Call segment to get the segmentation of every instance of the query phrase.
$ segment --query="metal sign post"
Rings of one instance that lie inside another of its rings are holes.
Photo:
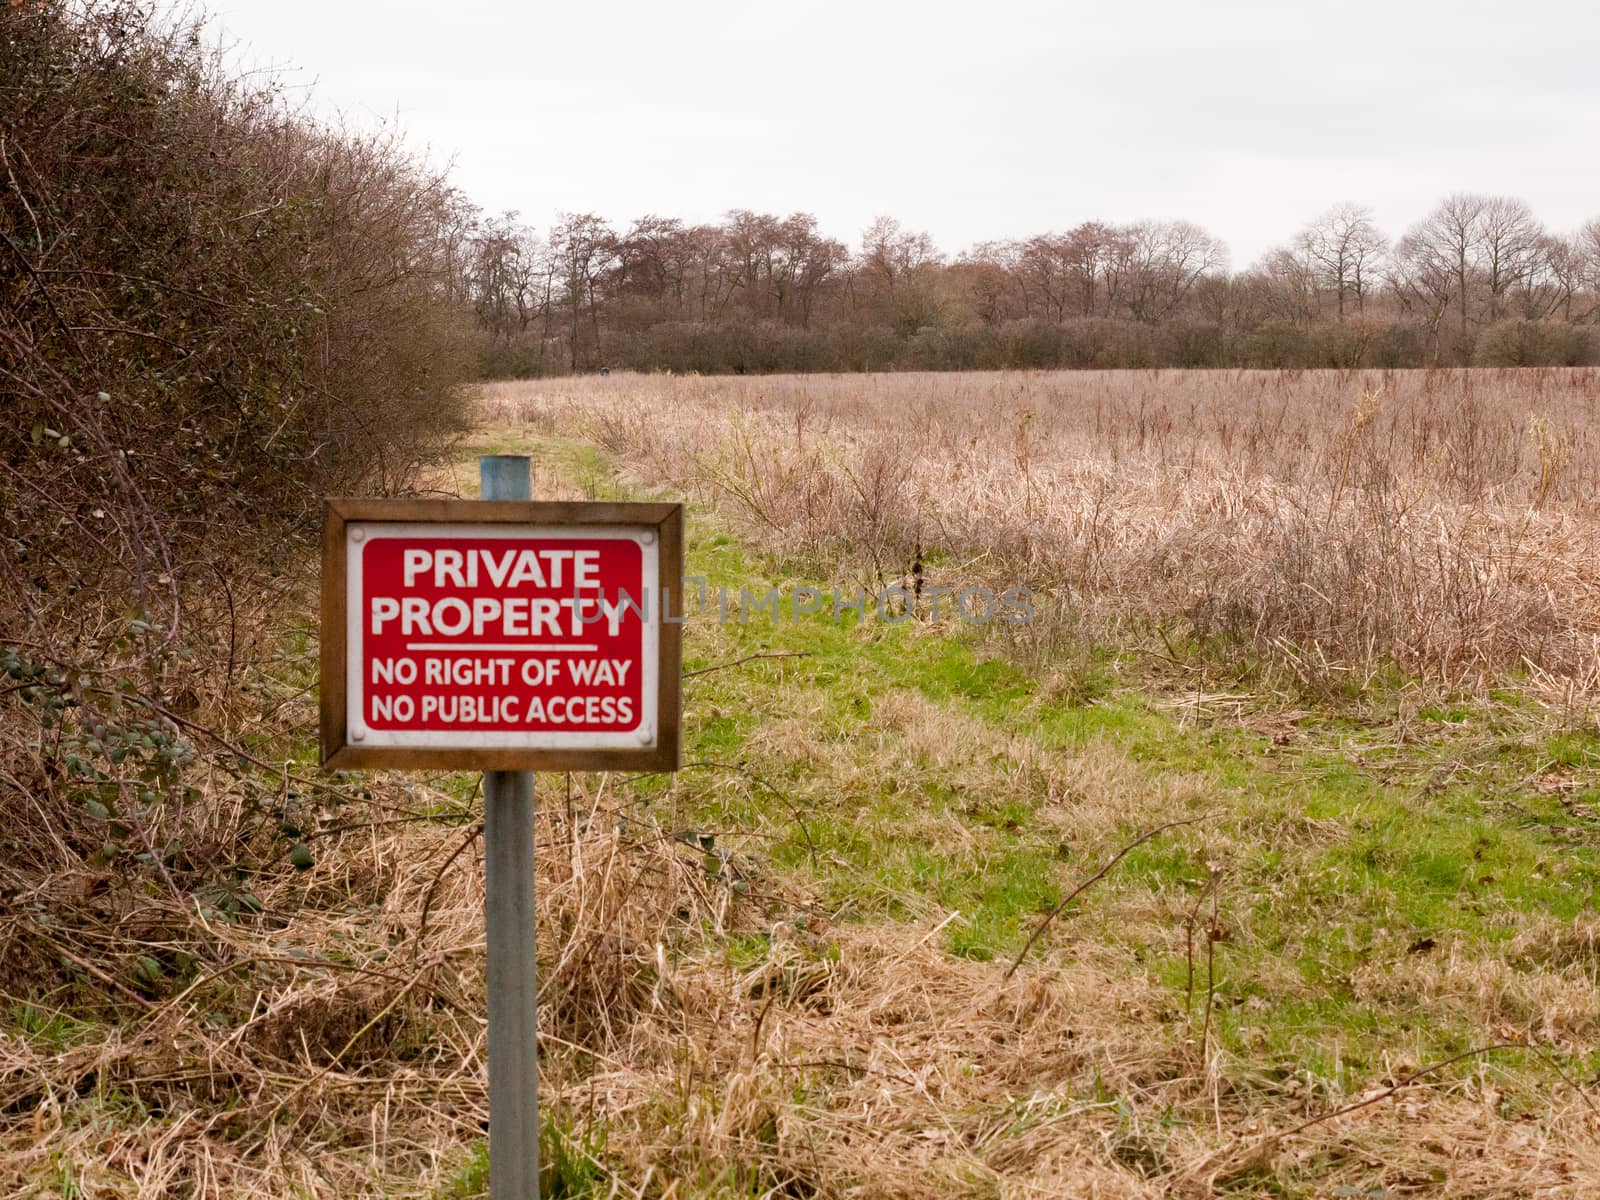
[[[320,707],[322,763],[336,769],[462,769],[484,771],[491,1200],[537,1200],[539,1191],[533,770],[672,771],[678,767],[682,614],[667,611],[682,572],[683,510],[676,503],[532,502],[527,456],[481,457],[481,500],[329,498],[323,535]]]
[[[490,1112],[489,1148],[491,1200],[539,1200],[539,1147],[534,839],[535,805],[533,773],[528,771],[488,771],[484,773],[489,1092]],[[479,458],[482,500],[531,500],[530,459],[526,456],[500,455]]]

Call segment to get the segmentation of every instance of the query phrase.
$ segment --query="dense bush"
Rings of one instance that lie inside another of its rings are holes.
[[[470,368],[470,329],[453,317],[460,200],[392,142],[323,128],[287,108],[271,87],[229,78],[194,27],[167,23],[129,2],[0,5],[0,854],[16,878],[62,882],[49,919],[131,931],[127,943],[100,942],[95,954],[149,974],[136,939],[194,945],[184,925],[197,897],[215,911],[244,911],[244,864],[280,863],[298,821],[287,774],[250,775],[261,764],[238,746],[303,745],[316,644],[293,626],[316,574],[314,531],[324,493],[403,490],[462,420],[456,383]],[[1,985],[19,995],[80,983],[37,921],[0,930]],[[133,885],[100,895],[80,881],[104,875]],[[157,886],[168,906],[159,928],[148,913]],[[146,912],[144,927],[124,926],[130,904]]]
[[[1474,347],[1478,365],[1539,367],[1548,366],[1585,366],[1600,363],[1600,342],[1595,329],[1547,322],[1511,321],[1494,325],[1482,333]]]
[[[1507,321],[1463,334],[1401,321],[1359,320],[1313,327],[1271,321],[1244,331],[1202,321],[1176,321],[1159,325],[1112,319],[1077,319],[1056,323],[1027,318],[992,326],[975,323],[934,324],[903,335],[886,326],[846,323],[811,329],[771,322],[663,323],[639,329],[603,329],[588,366],[710,374],[924,370],[1223,368],[1302,369],[1402,369],[1434,366],[1436,358],[1485,366],[1579,366],[1600,363],[1600,341],[1594,329],[1555,322]],[[508,339],[479,338],[477,373],[484,378],[533,378],[569,372],[569,345],[561,335],[544,340],[532,334]]]
[[[91,598],[136,604],[154,625],[177,621],[185,563],[202,557],[232,567],[242,530],[281,550],[283,533],[307,529],[325,492],[401,488],[458,418],[455,384],[470,365],[447,300],[457,197],[392,142],[323,128],[288,108],[271,85],[239,82],[221,69],[195,26],[165,23],[129,0],[83,5],[8,5],[0,14],[0,403],[7,418],[0,432],[0,641],[22,638],[65,652],[56,634]]]

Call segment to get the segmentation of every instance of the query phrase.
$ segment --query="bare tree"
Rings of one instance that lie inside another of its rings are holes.
[[[1118,299],[1119,285],[1132,258],[1133,244],[1126,231],[1101,221],[1088,221],[1068,232],[1065,257],[1073,274],[1076,293],[1075,311],[1084,316],[1110,315]]]
[[[1418,285],[1431,296],[1437,297],[1440,291],[1439,273],[1448,275],[1448,290],[1457,307],[1461,335],[1465,338],[1468,330],[1470,284],[1480,255],[1483,217],[1489,201],[1480,195],[1457,193],[1448,197],[1426,218],[1410,229],[1402,241],[1406,251],[1403,270],[1407,288],[1419,297]],[[1434,317],[1434,327],[1437,335],[1438,318]]]
[[[1413,229],[1396,246],[1390,262],[1389,283],[1402,311],[1419,316],[1428,330],[1433,362],[1437,363],[1442,357],[1441,329],[1445,315],[1455,295],[1458,277],[1464,282],[1465,273],[1456,254],[1456,246],[1436,230]]]
[[[1130,315],[1140,322],[1155,323],[1174,315],[1197,282],[1207,274],[1226,270],[1227,252],[1222,243],[1199,226],[1186,221],[1146,222],[1131,225],[1127,231],[1133,258],[1127,301]]]
[[[961,291],[984,326],[993,328],[1014,317],[1027,315],[1027,297],[1018,284],[1019,243],[1010,241],[993,241],[978,244],[962,255],[951,268],[961,280]]]
[[[1378,229],[1369,208],[1346,202],[1328,210],[1304,229],[1296,239],[1297,244],[1316,267],[1323,285],[1335,295],[1337,320],[1345,320],[1348,302],[1353,301],[1357,311],[1363,311],[1369,285],[1376,276],[1388,245],[1387,240]]]
[[[1477,219],[1477,242],[1481,266],[1488,297],[1488,320],[1492,323],[1501,318],[1506,293],[1544,268],[1545,230],[1524,201],[1507,197],[1489,197],[1484,200]]]
[[[631,324],[646,323],[651,320],[678,319],[687,300],[689,270],[693,256],[683,221],[649,215],[638,219],[616,243],[615,292],[629,307],[640,311],[625,318]]]
[[[724,228],[731,261],[737,270],[734,283],[741,290],[743,306],[750,316],[759,320],[771,314],[774,300],[772,281],[775,249],[779,236],[780,221],[776,216],[736,208],[726,215]]]
[[[615,259],[617,239],[613,230],[602,218],[593,214],[561,214],[551,233],[550,248],[565,290],[564,301],[569,313],[570,369],[577,371],[580,355],[580,323],[583,307],[587,304],[595,344],[599,342],[599,326],[596,291],[596,281]]]
[[[1526,287],[1548,269],[1549,242],[1543,228],[1524,202],[1513,198],[1460,193],[1447,197],[1428,217],[1413,227],[1402,241],[1405,253],[1396,275],[1413,298],[1425,292],[1436,300],[1441,287],[1440,273],[1448,272],[1450,292],[1464,346],[1475,313],[1491,324],[1504,316],[1508,294],[1514,289]]]
[[[518,213],[510,211],[481,223],[469,241],[472,248],[468,293],[480,324],[492,337],[508,341],[516,334],[523,333],[548,299],[548,288],[540,288],[540,277],[548,262],[543,243],[534,230],[517,222]]]
[[[864,233],[858,265],[858,273],[865,303],[888,318],[898,331],[909,334],[934,321],[938,314],[939,304],[932,278],[943,259],[929,234],[904,230],[896,219],[884,216],[877,218]]]
[[[1573,239],[1572,252],[1574,256],[1573,270],[1580,289],[1588,295],[1591,304],[1585,319],[1593,320],[1600,312],[1600,218],[1595,218],[1585,223]]]
[[[1251,273],[1261,282],[1261,293],[1267,313],[1272,319],[1302,327],[1310,327],[1318,317],[1321,279],[1319,263],[1302,235],[1289,246],[1271,250],[1255,267]]]
[[[1019,244],[1013,269],[1020,286],[1028,298],[1029,311],[1057,323],[1064,319],[1069,301],[1075,298],[1077,282],[1074,260],[1074,248],[1069,237],[1052,233],[1035,236]]]
[[[1543,320],[1559,315],[1560,319],[1569,322],[1573,320],[1575,302],[1583,285],[1581,249],[1577,237],[1546,234],[1541,236],[1529,270],[1508,290],[1508,299],[1520,317],[1526,320]]]
[[[686,244],[692,266],[695,293],[694,300],[698,321],[707,322],[721,319],[730,306],[739,282],[739,274],[735,258],[724,229],[715,225],[698,225],[687,231]]]
[[[848,249],[840,242],[819,234],[816,218],[810,214],[796,212],[778,225],[769,267],[770,280],[776,299],[778,317],[808,327],[817,300],[825,284],[848,257]]]

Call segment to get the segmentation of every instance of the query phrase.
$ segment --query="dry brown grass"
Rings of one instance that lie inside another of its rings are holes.
[[[102,973],[56,989],[64,1010],[36,1000],[24,1035],[0,1040],[0,1195],[33,1197],[54,1178],[66,1194],[67,1167],[83,1195],[155,1197],[426,1195],[460,1165],[486,1118],[481,860],[475,839],[462,855],[463,830],[431,822],[392,826],[394,808],[385,806],[368,829],[315,839],[319,865],[306,875],[280,870],[257,882],[260,915],[228,918],[161,896],[120,894],[79,872],[45,906],[39,896],[21,897],[0,932],[9,948],[6,992],[36,992],[40,979],[17,960],[19,947],[44,945],[61,957],[94,964]],[[541,1017],[549,1064],[557,1078],[572,1061],[630,1053],[639,1022],[659,1024],[661,1037],[682,1026],[682,1001],[656,969],[662,955],[736,920],[739,897],[706,884],[698,855],[609,801],[606,786],[587,794],[580,779],[573,809],[547,808],[540,823]],[[417,809],[457,806],[445,794],[383,788],[385,799]],[[162,961],[182,982],[136,984],[138,955]],[[97,983],[105,989],[98,1006],[85,1001]]]
[[[900,580],[920,554],[934,564],[932,579],[1032,585],[1057,609],[1108,634],[1160,625],[1171,639],[1217,635],[1316,684],[1366,679],[1388,664],[1450,685],[1479,687],[1510,672],[1529,673],[1558,689],[1594,690],[1600,632],[1600,571],[1594,551],[1600,516],[1599,371],[1513,370],[1349,372],[1178,371],[728,378],[627,376],[488,386],[488,411],[510,421],[577,422],[646,483],[663,484],[732,515],[753,538],[782,557],[878,585]]]
[[[1356,835],[1362,813],[1312,818],[1285,795],[1224,790],[1206,771],[1147,764],[1104,737],[1065,752],[1029,723],[1047,688],[999,725],[905,687],[882,692],[859,723],[838,722],[839,698],[792,659],[693,679],[684,721],[690,745],[736,706],[757,716],[737,758],[752,770],[685,770],[666,785],[611,775],[540,780],[541,1096],[560,1126],[605,1132],[592,1194],[622,1197],[1120,1197],[1417,1194],[1494,1199],[1600,1193],[1600,1098],[1574,1070],[1600,1038],[1595,922],[1502,906],[1503,941],[1440,932],[1430,954],[1412,954],[1406,928],[1383,929],[1348,980],[1312,984],[1298,970],[1296,938],[1367,916],[1351,880],[1315,875],[1322,851]],[[151,845],[235,846],[261,910],[223,917],[195,896],[198,864],[147,871],[93,860],[100,827],[36,761],[15,759],[0,782],[0,819],[30,870],[7,869],[0,925],[0,1198],[449,1197],[486,1120],[481,869],[475,800],[462,778],[301,781],[238,757],[194,731],[204,804],[147,807]],[[789,397],[755,406],[759,389],[803,389],[810,381],[611,380],[563,382],[507,399],[548,435],[585,421],[639,472],[720,470],[690,477],[763,545],[870,575],[872,554],[756,486],[788,437],[819,475],[783,475],[854,512],[891,578],[906,487],[976,539],[979,519],[932,489],[937,440],[841,411],[823,420]],[[918,845],[983,872],[1006,852],[988,808],[1022,804],[1029,843],[1058,848],[1062,889],[1087,877],[1139,829],[1208,812],[1179,848],[1219,881],[1228,1036],[1205,1024],[1210,998],[1203,967],[1190,996],[1160,966],[1182,961],[1201,891],[1187,866],[1134,883],[1111,876],[1055,924],[1022,970],[951,954],[948,936],[973,910],[870,869]],[[300,658],[277,661],[245,630],[247,698],[211,684],[194,715],[277,756],[314,724]],[[1128,564],[1144,549],[1105,537],[1105,571],[1128,588],[1080,598],[1108,622],[1131,595],[1145,617],[1172,612]],[[997,564],[963,567],[1000,580],[1017,564],[1071,563],[1017,519],[994,539]],[[1307,1015],[1286,1049],[1264,1026],[1337,985],[1378,1030]],[[1031,480],[1040,521],[1065,520],[1069,466],[1031,452],[1011,473]],[[1186,474],[1127,447],[1091,465],[1154,497]],[[1572,488],[1587,464],[1555,477],[1545,499],[1478,498],[1579,524],[1590,518]],[[263,800],[286,804],[317,855],[311,872],[295,873],[259,812]],[[979,380],[960,425],[974,462],[998,452],[978,413],[990,389],[1054,377]],[[715,664],[746,651],[739,630],[691,624],[688,653]],[[862,500],[872,450],[916,435],[919,451],[887,459],[887,508]],[[1500,1049],[1414,1080],[1442,1039]],[[1347,1074],[1326,1066],[1357,1036],[1382,1045],[1379,1067]],[[1196,724],[1236,710],[1232,693],[1192,694],[1179,711]],[[551,452],[537,467],[540,494],[572,495],[570,462]],[[751,389],[744,412],[697,388]],[[1283,856],[1281,874],[1251,874],[1264,846]],[[720,857],[708,861],[691,830],[713,829]],[[1106,510],[1107,528],[1136,529],[1135,513]],[[1267,919],[1289,945],[1263,952]],[[743,475],[730,466],[731,445],[749,448]],[[164,978],[141,975],[140,957],[157,959]],[[858,843],[868,869],[837,860]],[[1314,922],[1288,921],[1314,895]],[[1167,511],[1203,512],[1180,494]]]

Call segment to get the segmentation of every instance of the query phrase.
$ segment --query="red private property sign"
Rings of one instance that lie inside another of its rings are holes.
[[[680,662],[679,625],[666,609],[681,573],[682,506],[671,504],[543,503],[512,501],[330,500],[323,545],[322,745],[324,764],[336,767],[671,770],[676,766]]]

